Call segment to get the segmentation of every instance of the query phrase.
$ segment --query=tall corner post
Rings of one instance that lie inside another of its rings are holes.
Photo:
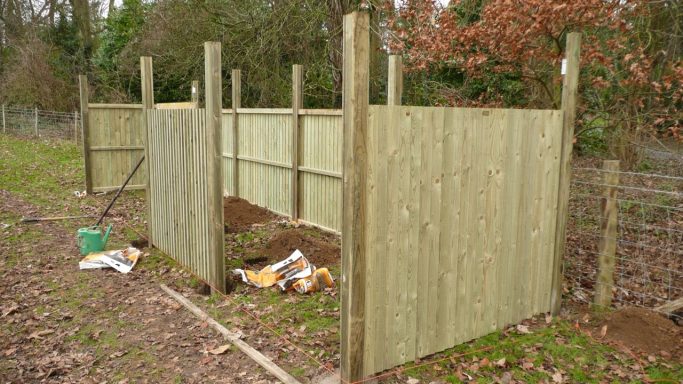
[[[89,97],[88,80],[86,75],[79,75],[79,83],[80,105],[83,144],[84,164],[86,187],[86,191],[89,195],[93,193],[93,189],[92,170],[90,158],[90,140],[89,107],[88,108],[89,101]]]
[[[208,200],[210,227],[209,233],[211,266],[210,272],[211,278],[210,283],[214,289],[222,293],[226,293],[226,283],[230,284],[232,280],[226,281],[225,274],[224,247],[223,179],[222,168],[222,87],[221,64],[221,42],[204,42],[205,58],[205,103],[206,125],[207,171],[207,181],[209,196]]]
[[[150,140],[147,119],[148,110],[154,109],[153,65],[152,57],[141,57],[140,61],[142,100],[142,125],[144,142],[145,170],[146,175],[145,184],[145,189],[147,221],[147,231],[148,241],[150,246],[154,245],[153,227],[151,215],[153,211],[152,206],[154,203],[150,187],[151,169],[150,165],[151,161],[149,144]]]
[[[241,70],[237,69],[233,69],[231,74],[232,86],[232,115],[231,113],[232,121],[232,180],[233,196],[239,197],[239,168],[238,164],[239,132],[239,128],[238,109],[241,108]]]
[[[563,263],[566,237],[566,231],[568,216],[568,206],[571,172],[571,163],[578,91],[578,84],[580,68],[580,56],[581,34],[574,32],[567,35],[566,49],[567,69],[563,81],[561,110],[563,115],[558,196],[557,202],[558,206],[553,261],[552,282],[550,300],[551,314],[559,314],[561,308]]]
[[[364,365],[365,328],[366,234],[365,230],[367,201],[366,189],[367,171],[367,152],[369,93],[369,14],[362,12],[354,12],[344,16],[343,34],[343,186],[342,239],[341,340],[341,376],[343,381],[352,382],[362,379],[366,372]]]
[[[402,105],[403,80],[403,67],[402,56],[398,55],[389,55],[388,68],[387,91],[387,105]]]
[[[291,158],[292,162],[291,177],[291,217],[293,221],[299,220],[299,173],[298,169],[299,165],[299,126],[300,122],[299,115],[300,111],[303,107],[303,65],[294,64],[292,68],[292,137]]]

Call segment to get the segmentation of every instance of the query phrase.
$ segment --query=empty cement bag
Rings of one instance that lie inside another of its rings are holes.
[[[240,275],[243,281],[248,284],[261,288],[265,288],[278,284],[281,290],[285,290],[292,286],[294,282],[300,279],[311,276],[314,268],[299,250],[297,249],[286,259],[277,263],[267,266],[258,272],[254,271],[239,269],[233,270],[233,273]]]

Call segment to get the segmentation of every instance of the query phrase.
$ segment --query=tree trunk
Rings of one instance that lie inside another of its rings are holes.
[[[93,47],[93,41],[90,17],[90,8],[88,0],[70,0],[73,8],[73,17],[79,29],[81,37],[82,52],[85,68],[87,72],[90,72]]]

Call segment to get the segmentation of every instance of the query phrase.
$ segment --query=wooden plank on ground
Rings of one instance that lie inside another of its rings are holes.
[[[202,321],[207,323],[221,334],[241,351],[251,358],[255,362],[267,371],[285,384],[301,384],[298,380],[282,369],[261,353],[240,339],[240,334],[231,332],[179,293],[161,283],[160,288],[173,298],[196,316]]]

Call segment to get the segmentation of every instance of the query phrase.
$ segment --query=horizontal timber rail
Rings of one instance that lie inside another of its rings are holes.
[[[142,109],[142,105],[140,104],[107,104],[89,103],[87,108],[94,109]]]
[[[264,114],[287,115],[291,115],[293,112],[291,108],[238,108],[237,110],[238,114]],[[300,109],[298,114],[301,116],[342,116],[342,111],[335,109]],[[222,114],[232,114],[232,109],[222,109]]]

